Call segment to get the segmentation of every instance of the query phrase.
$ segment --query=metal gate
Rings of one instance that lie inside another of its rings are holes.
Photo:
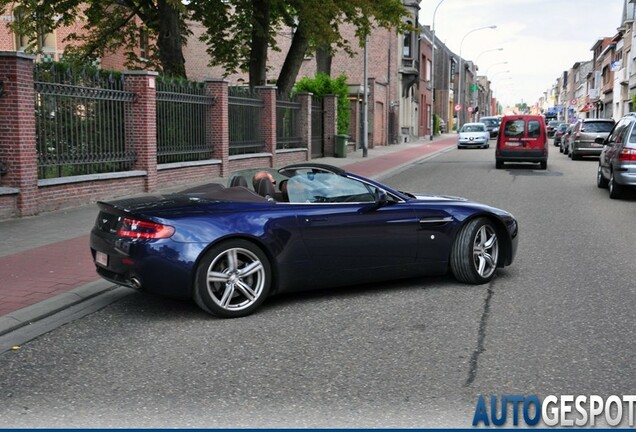
[[[324,111],[322,98],[312,98],[311,119],[311,158],[320,158],[324,156]]]

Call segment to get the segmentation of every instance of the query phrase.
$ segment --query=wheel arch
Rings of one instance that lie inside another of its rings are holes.
[[[235,240],[244,240],[252,243],[261,249],[269,261],[271,272],[271,286],[270,293],[273,293],[277,291],[277,285],[279,270],[278,262],[275,258],[271,250],[261,238],[255,236],[244,234],[234,234],[221,237],[210,243],[206,247],[201,250],[194,263],[193,270],[190,275],[189,288],[190,296],[193,296],[195,287],[196,273],[202,259],[212,248],[222,243]]]
[[[452,242],[453,244],[456,240],[463,227],[475,219],[484,218],[492,222],[495,228],[497,235],[500,240],[500,251],[497,266],[499,268],[509,265],[512,260],[512,240],[511,240],[504,222],[493,214],[487,213],[476,213],[464,219],[455,231]],[[450,254],[448,263],[450,263]]]

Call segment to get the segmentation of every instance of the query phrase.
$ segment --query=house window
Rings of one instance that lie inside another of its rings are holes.
[[[145,61],[149,58],[149,56],[148,33],[145,29],[141,28],[140,30],[139,37],[140,60]]]
[[[426,75],[426,81],[431,81],[431,78],[432,64],[431,60],[427,60]]]
[[[404,32],[403,49],[403,57],[406,58],[412,58],[412,33],[410,32],[406,32],[405,34]]]
[[[39,53],[50,56],[56,52],[56,43],[55,34],[42,28],[37,31],[37,40],[34,41],[28,38],[28,36],[20,33],[16,33],[16,50],[19,51],[33,50]],[[19,27],[20,22],[31,19],[24,11],[17,7],[14,11],[14,18]]]

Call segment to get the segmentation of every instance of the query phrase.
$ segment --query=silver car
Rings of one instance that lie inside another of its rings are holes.
[[[470,147],[474,147],[489,148],[489,143],[490,135],[485,124],[480,122],[478,123],[465,123],[461,128],[459,133],[457,148]]]
[[[569,151],[568,156],[573,160],[577,160],[584,156],[599,156],[603,147],[595,141],[598,138],[606,138],[613,127],[615,123],[613,119],[586,118],[579,121],[575,126],[569,138]]]
[[[596,143],[603,146],[602,150],[599,157],[599,163],[597,171],[597,186],[600,188],[609,188],[609,196],[613,199],[619,198],[627,187],[632,187],[636,186],[636,115],[630,114],[622,118],[614,127],[606,139],[600,138],[596,138]]]

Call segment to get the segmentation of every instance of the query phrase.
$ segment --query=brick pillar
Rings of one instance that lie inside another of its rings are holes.
[[[272,154],[270,166],[275,166],[275,161],[277,137],[276,110],[276,86],[259,86],[254,89],[260,94],[264,104],[263,110],[261,112],[261,126],[265,143],[265,152]]]
[[[310,159],[312,154],[312,150],[311,146],[312,142],[312,97],[312,93],[298,93],[295,98],[300,105],[300,112],[297,120],[299,128],[299,132],[301,137],[302,146],[307,149],[307,158]]]
[[[337,96],[333,95],[326,95],[323,100],[324,116],[324,127],[323,131],[324,143],[324,156],[335,156],[335,136],[337,133]]]
[[[206,94],[214,98],[214,103],[208,111],[208,123],[210,126],[207,130],[209,143],[212,148],[212,158],[221,160],[221,165],[220,174],[224,177],[229,174],[229,122],[228,81],[221,79],[205,79]]]
[[[35,96],[33,73],[34,63],[34,56],[16,52],[0,52],[0,75],[1,89],[0,100],[0,159],[6,163],[8,171],[1,181],[3,186],[18,188],[20,192],[17,199],[18,213],[21,216],[35,215],[38,210],[38,171],[35,112],[34,108]]]
[[[135,101],[126,107],[126,142],[133,146],[136,154],[136,163],[134,169],[146,171],[145,192],[154,191],[157,187],[157,153],[156,130],[156,82],[157,72],[145,71],[125,71],[124,76],[124,90],[136,93]]]

